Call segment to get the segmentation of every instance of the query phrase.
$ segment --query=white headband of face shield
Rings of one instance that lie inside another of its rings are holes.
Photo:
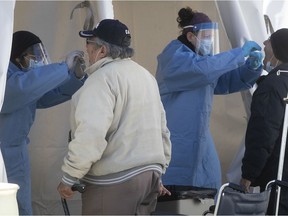
[[[192,28],[196,27],[193,25],[187,25],[189,26],[184,26],[183,29]]]

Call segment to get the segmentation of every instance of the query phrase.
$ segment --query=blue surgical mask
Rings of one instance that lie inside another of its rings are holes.
[[[211,51],[212,47],[212,43],[210,39],[203,39],[199,41],[199,47],[198,49],[200,54],[204,55],[203,56],[207,55],[211,55],[212,49]]]
[[[45,65],[43,60],[39,61],[37,61],[33,59],[29,59],[29,65],[28,69],[31,69],[43,66],[44,65]]]
[[[268,73],[275,68],[274,67],[274,66],[271,65],[271,61],[268,61],[266,64],[265,69]]]
[[[265,70],[269,73],[271,71],[278,65],[279,61],[278,59],[275,66],[274,67],[271,63],[271,61],[274,57],[274,55],[273,55],[268,62],[267,62],[265,66]]]

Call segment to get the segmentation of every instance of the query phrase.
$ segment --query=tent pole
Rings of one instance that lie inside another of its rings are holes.
[[[282,100],[286,103],[285,108],[284,122],[283,124],[282,135],[280,152],[279,159],[279,164],[278,169],[277,180],[282,180],[283,168],[285,157],[286,142],[287,138],[288,124],[288,94],[287,92],[287,97]],[[275,214],[277,216],[279,211],[280,195],[281,191],[281,187],[277,186],[277,198]],[[282,73],[288,73],[288,71],[279,70],[278,72],[277,70],[277,75],[279,75]]]

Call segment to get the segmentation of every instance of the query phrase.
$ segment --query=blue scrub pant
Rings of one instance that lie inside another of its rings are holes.
[[[7,174],[8,182],[10,183],[14,183],[18,184],[20,188],[17,193],[17,199],[19,211],[19,215],[32,215],[31,189],[30,165],[29,158],[28,146],[29,145],[25,144],[20,146],[8,146],[10,147],[1,146],[1,149],[6,170]]]

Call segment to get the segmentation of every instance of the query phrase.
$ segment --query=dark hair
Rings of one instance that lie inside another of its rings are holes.
[[[182,34],[186,34],[188,32],[195,32],[191,26],[191,28],[183,29],[185,26],[198,24],[203,23],[212,22],[210,18],[205,14],[191,9],[190,7],[186,7],[179,10],[177,19],[176,19],[178,23],[178,27],[182,29]]]
[[[178,23],[178,27],[181,28],[183,28],[185,26],[190,25],[191,21],[192,20],[195,13],[193,11],[190,7],[185,7],[187,8],[183,8],[179,10],[177,19],[176,19]]]
[[[134,54],[134,49],[129,47],[121,47],[107,42],[101,39],[96,37],[95,40],[95,47],[97,48],[102,46],[106,46],[107,50],[107,56],[113,58],[113,59],[118,58],[124,59],[125,58],[131,58]]]

